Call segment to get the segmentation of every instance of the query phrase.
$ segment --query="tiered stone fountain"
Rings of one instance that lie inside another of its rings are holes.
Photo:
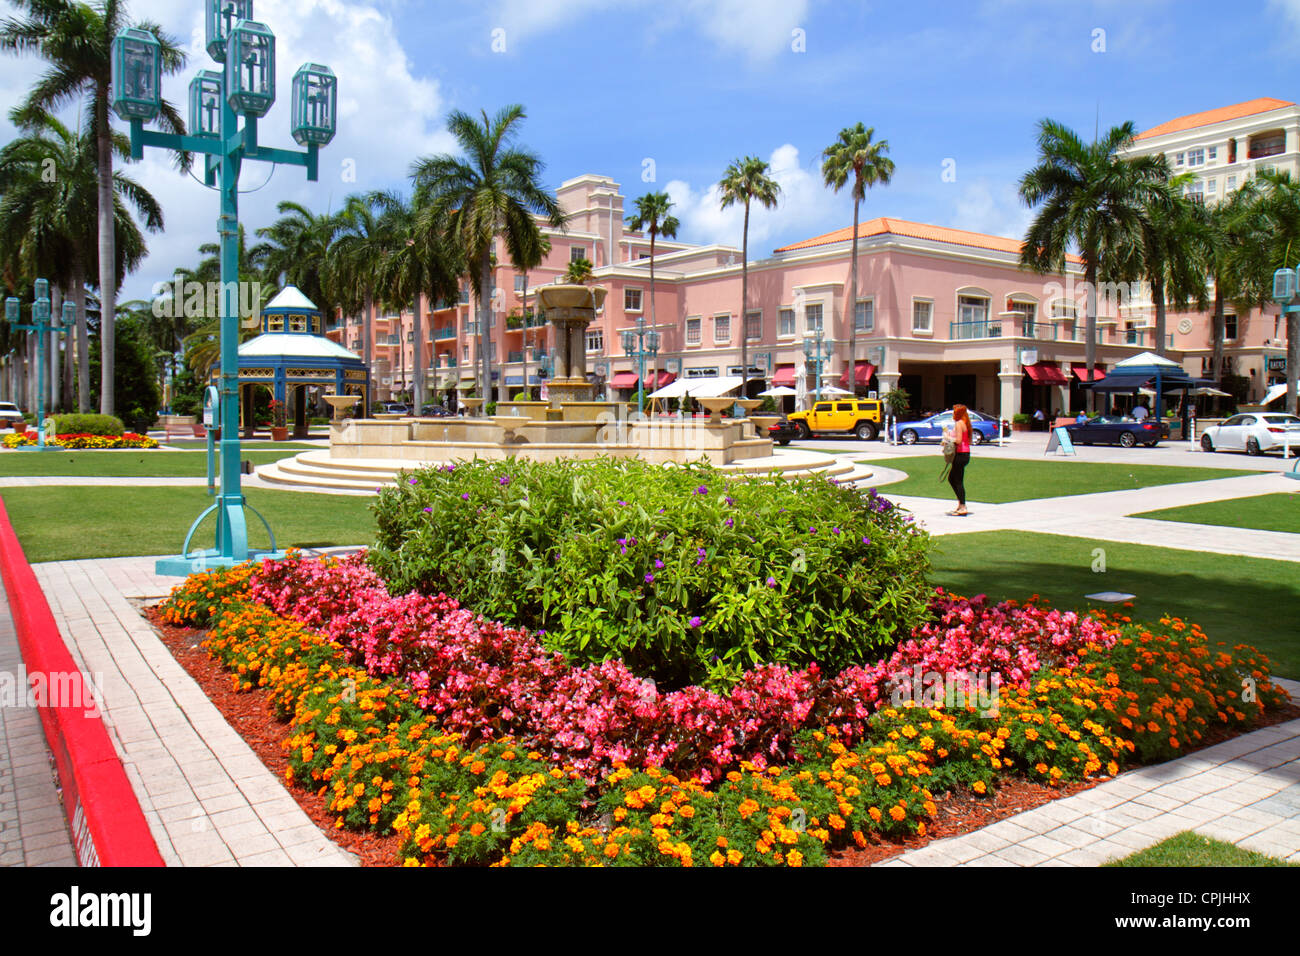
[[[585,335],[607,293],[603,287],[561,284],[538,289],[539,304],[553,328],[555,373],[548,386],[549,402],[501,402],[492,417],[423,418],[402,416],[398,420],[352,419],[331,423],[329,452],[312,451],[257,469],[260,477],[277,483],[374,491],[376,484],[392,479],[399,471],[426,464],[478,458],[493,459],[524,457],[540,461],[564,458],[637,457],[662,464],[681,464],[702,459],[729,470],[747,473],[823,470],[828,474],[867,476],[827,455],[810,452],[783,452],[776,458],[770,439],[753,435],[754,422],[747,418],[723,420],[720,412],[735,403],[735,398],[701,399],[711,413],[708,421],[652,420],[630,417],[625,403],[592,401],[595,387],[587,378]],[[475,413],[484,399],[461,399]]]

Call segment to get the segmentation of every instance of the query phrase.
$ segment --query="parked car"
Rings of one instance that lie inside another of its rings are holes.
[[[924,441],[941,441],[944,428],[951,428],[953,419],[952,412],[948,410],[923,419],[896,423],[893,432],[896,441],[909,445]],[[976,412],[968,411],[972,429],[971,442],[975,445],[998,439],[999,422]],[[1010,426],[1002,427],[1004,435]]]
[[[25,422],[23,414],[16,405],[10,402],[0,402],[0,425],[8,426],[12,428],[20,424]]]
[[[1245,413],[1232,416],[1220,424],[1207,427],[1201,437],[1201,446],[1204,451],[1244,451],[1249,455],[1257,455],[1271,451],[1280,451],[1289,446],[1293,454],[1300,453],[1300,418],[1289,414],[1264,412],[1260,413]]]
[[[1138,420],[1125,416],[1096,416],[1083,422],[1064,426],[1074,444],[1117,444],[1123,447],[1133,447],[1139,444],[1153,448],[1167,433],[1168,426],[1150,419]]]
[[[829,432],[847,432],[855,434],[861,440],[874,440],[880,432],[882,420],[882,404],[879,400],[848,399],[829,401],[816,401],[811,409],[791,413],[788,418],[798,430],[798,437],[807,439],[817,434]]]
[[[773,441],[782,446],[788,445],[792,439],[801,437],[801,428],[787,419],[782,420],[769,426],[769,438]]]
[[[431,403],[427,403],[421,407],[421,417],[450,417],[455,414],[443,405]]]

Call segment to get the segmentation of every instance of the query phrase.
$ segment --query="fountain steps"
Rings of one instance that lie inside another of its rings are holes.
[[[306,452],[256,469],[257,476],[268,483],[306,489],[374,492],[378,486],[396,481],[400,473],[435,463],[395,459],[331,459],[327,450]],[[873,474],[868,467],[816,452],[796,450],[780,452],[769,457],[748,459],[720,467],[721,471],[742,475],[765,474],[777,472],[787,476],[818,474],[840,482],[853,484],[867,480]]]

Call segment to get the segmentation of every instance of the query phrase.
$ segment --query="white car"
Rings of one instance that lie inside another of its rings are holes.
[[[1244,451],[1250,455],[1258,455],[1265,452],[1283,450],[1287,445],[1293,454],[1300,453],[1300,417],[1282,413],[1259,412],[1238,414],[1217,425],[1207,427],[1201,438],[1201,446],[1204,451]]]
[[[24,422],[23,414],[16,405],[10,402],[0,402],[0,427],[13,427],[16,423],[20,423]]]

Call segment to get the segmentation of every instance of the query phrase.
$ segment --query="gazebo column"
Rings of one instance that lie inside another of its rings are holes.
[[[294,387],[293,414],[293,430],[292,437],[296,439],[304,439],[308,437],[307,409],[307,385],[299,384]]]
[[[254,392],[255,386],[250,383],[244,383],[239,386],[241,420],[242,424],[242,439],[251,440],[254,436],[255,421]]]

